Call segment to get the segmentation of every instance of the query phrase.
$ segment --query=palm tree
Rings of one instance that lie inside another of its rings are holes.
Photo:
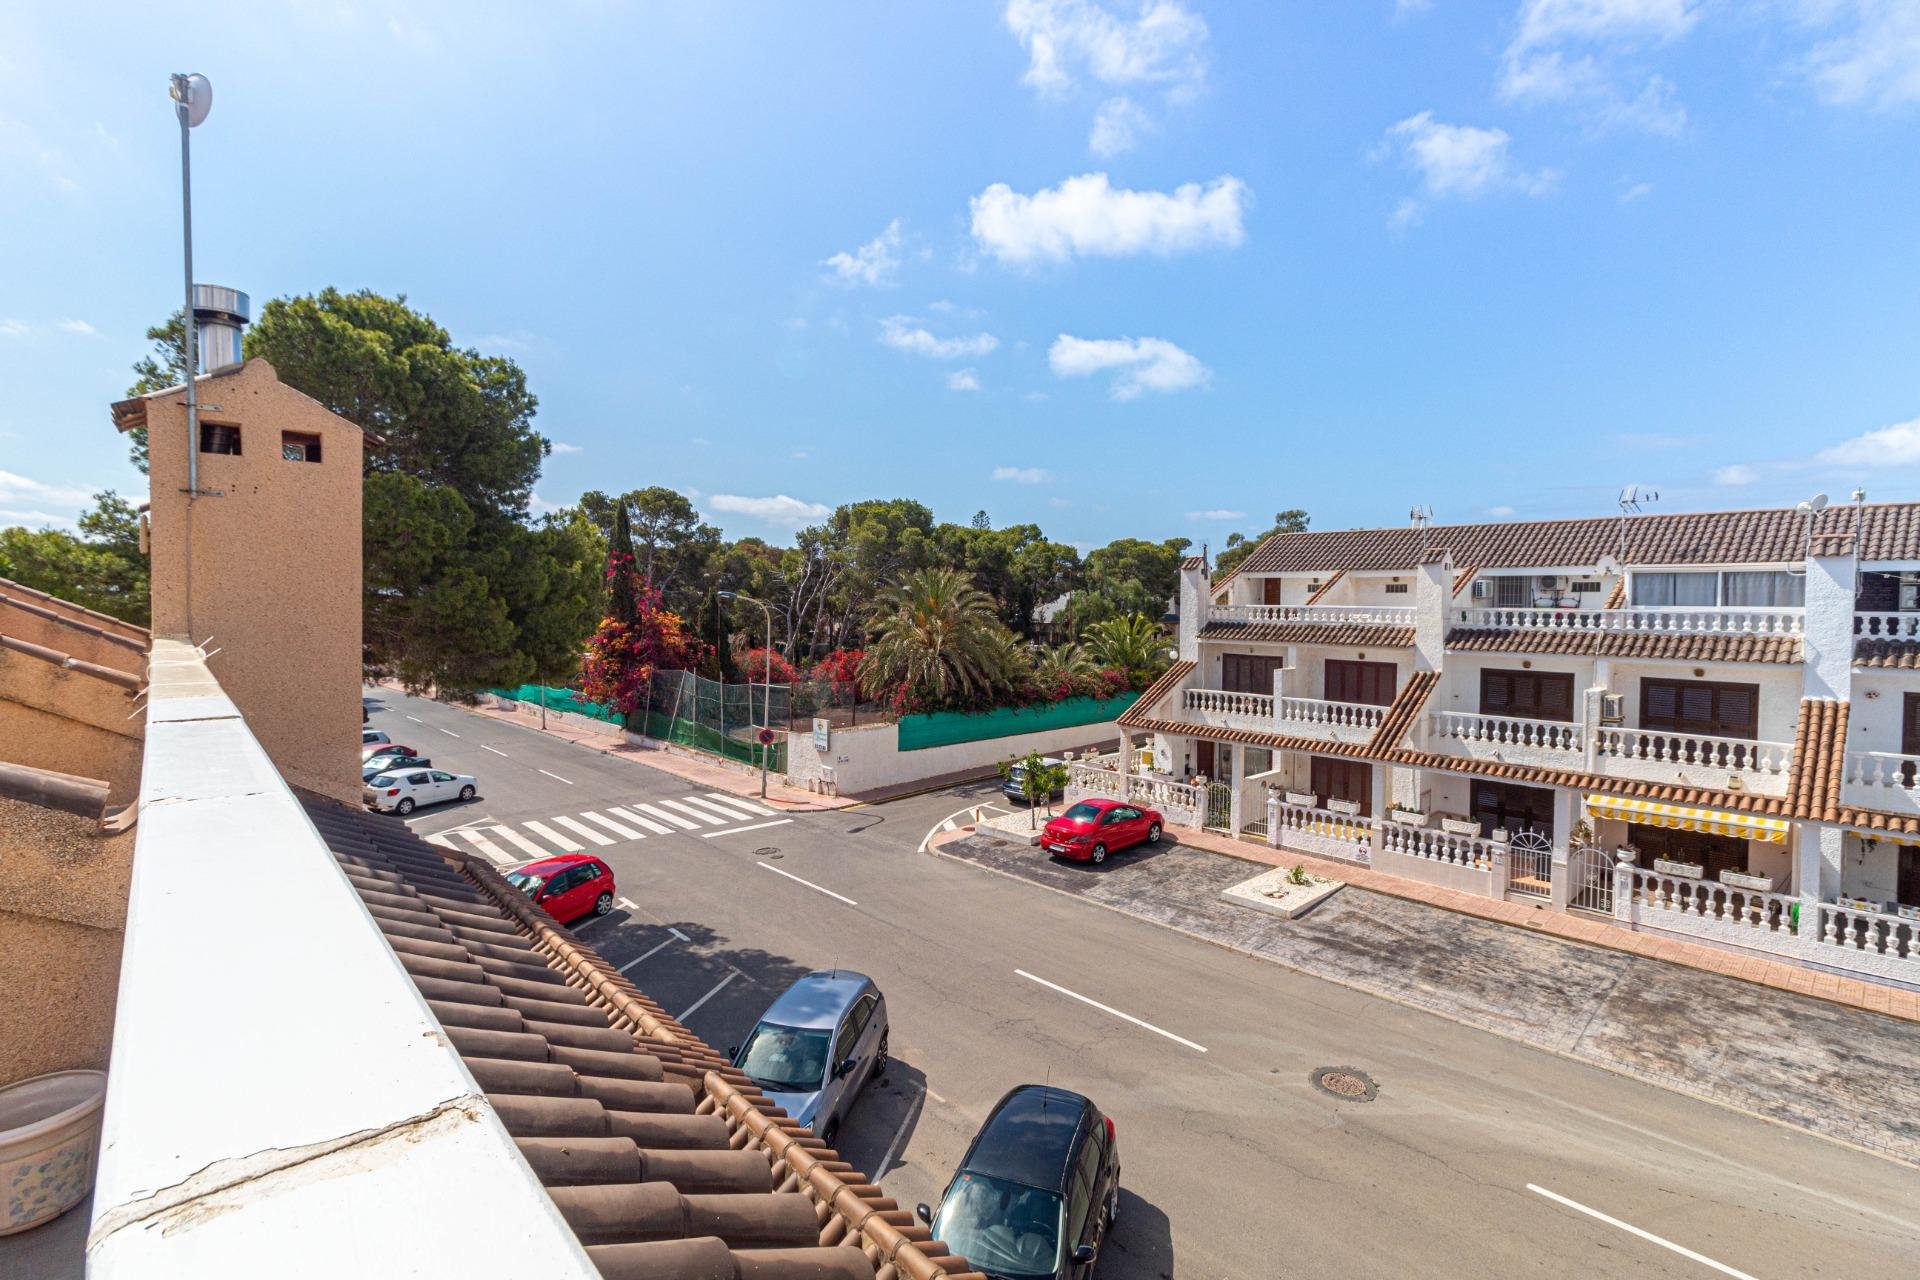
[[[1035,651],[1032,661],[1036,679],[1043,688],[1053,689],[1075,678],[1089,677],[1096,674],[1100,667],[1093,654],[1082,643],[1068,642],[1053,646],[1043,646]]]
[[[1158,624],[1140,612],[1107,619],[1088,627],[1085,634],[1088,645],[1102,666],[1126,671],[1136,687],[1143,687],[1165,669],[1169,662],[1167,638]]]
[[[873,619],[874,636],[862,665],[862,680],[878,687],[906,684],[929,703],[939,705],[982,701],[1006,686],[1010,675],[1011,637],[995,613],[994,603],[964,572],[949,568],[932,568],[909,572],[881,597]]]

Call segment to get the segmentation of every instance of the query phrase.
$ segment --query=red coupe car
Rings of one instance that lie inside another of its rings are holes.
[[[606,915],[613,909],[616,893],[614,876],[603,862],[585,854],[562,854],[528,863],[507,872],[505,878],[542,906],[555,921],[563,924],[587,915]]]
[[[1164,825],[1161,813],[1109,799],[1080,801],[1046,824],[1040,845],[1046,852],[1058,857],[1100,864],[1111,853],[1139,843],[1156,844],[1160,841]]]

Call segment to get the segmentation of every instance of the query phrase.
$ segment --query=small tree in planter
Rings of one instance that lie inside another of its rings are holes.
[[[1020,769],[1020,787],[1022,796],[1029,804],[1030,830],[1037,827],[1035,811],[1042,802],[1046,803],[1050,816],[1052,792],[1065,788],[1068,780],[1067,766],[1048,763],[1037,751],[1031,751],[1023,760],[1002,762],[999,767],[1000,776],[1005,780],[1011,779],[1016,768]]]

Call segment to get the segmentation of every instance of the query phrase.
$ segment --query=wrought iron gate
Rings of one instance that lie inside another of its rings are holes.
[[[1206,784],[1206,809],[1203,826],[1207,829],[1225,832],[1230,830],[1232,785],[1226,783],[1210,781]]]
[[[1569,860],[1569,869],[1572,879],[1569,906],[1611,915],[1614,908],[1614,859],[1606,850],[1593,846],[1578,846],[1572,850]]]
[[[1514,836],[1509,846],[1509,878],[1508,887],[1511,892],[1538,898],[1551,897],[1552,847],[1549,839],[1537,832],[1523,831]]]

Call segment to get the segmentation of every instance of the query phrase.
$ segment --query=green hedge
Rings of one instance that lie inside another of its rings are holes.
[[[943,712],[902,716],[898,723],[897,747],[902,752],[1056,729],[1070,728],[1113,720],[1138,698],[1138,693],[1130,691],[1105,699],[1081,697],[1038,706],[996,709],[979,713]]]

